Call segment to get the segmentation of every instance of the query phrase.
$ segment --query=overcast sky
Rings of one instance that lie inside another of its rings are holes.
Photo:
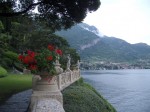
[[[88,14],[89,15],[85,18],[84,22],[90,25],[92,25],[96,26],[99,30],[101,32],[105,35],[109,36],[113,36],[125,40],[130,43],[137,43],[141,42],[146,43],[150,45],[150,0],[99,0],[101,1],[101,5],[99,9],[95,12]]]

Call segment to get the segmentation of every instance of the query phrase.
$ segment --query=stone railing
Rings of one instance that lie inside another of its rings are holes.
[[[53,77],[55,78],[51,80],[53,81],[49,83],[47,80],[47,82],[43,80],[38,76],[35,75],[33,78],[32,82],[33,88],[33,92],[31,98],[30,106],[28,112],[65,112],[63,108],[63,97],[61,91],[62,90],[69,86],[80,78],[80,70],[78,66],[73,70],[70,70],[70,66],[67,67],[67,71],[66,69],[63,73],[63,69],[59,67],[61,66],[60,65],[58,61],[56,64],[56,70],[59,74],[60,75]]]
[[[58,89],[61,90],[62,90],[70,85],[76,81],[80,78],[80,71],[78,68],[77,70],[73,70],[73,71],[70,70],[62,73],[58,75],[58,80],[57,81],[58,85]]]

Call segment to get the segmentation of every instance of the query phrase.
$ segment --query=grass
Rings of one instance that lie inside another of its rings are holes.
[[[74,84],[64,90],[63,91],[64,106],[65,112],[116,112],[116,111],[113,106],[104,99],[93,87],[88,84],[83,82],[81,78],[79,81],[78,81]]]
[[[0,79],[0,102],[4,101],[4,100],[13,94],[26,90],[31,88],[32,84],[32,75],[22,75],[8,74],[8,76],[1,78]]]

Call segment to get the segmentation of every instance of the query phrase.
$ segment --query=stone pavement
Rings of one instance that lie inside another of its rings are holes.
[[[30,101],[31,93],[32,95],[32,90],[27,90],[25,91],[24,91],[14,95],[7,100],[4,104],[0,105],[0,112],[26,112],[27,109]]]

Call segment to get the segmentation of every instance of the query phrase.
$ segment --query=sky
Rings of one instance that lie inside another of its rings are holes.
[[[99,0],[101,1],[101,5],[99,9],[95,12],[89,13],[83,22],[89,24],[89,25],[93,25],[98,28],[100,32],[104,34],[104,35],[111,36],[123,39],[132,44],[141,42],[150,45],[150,0]]]

